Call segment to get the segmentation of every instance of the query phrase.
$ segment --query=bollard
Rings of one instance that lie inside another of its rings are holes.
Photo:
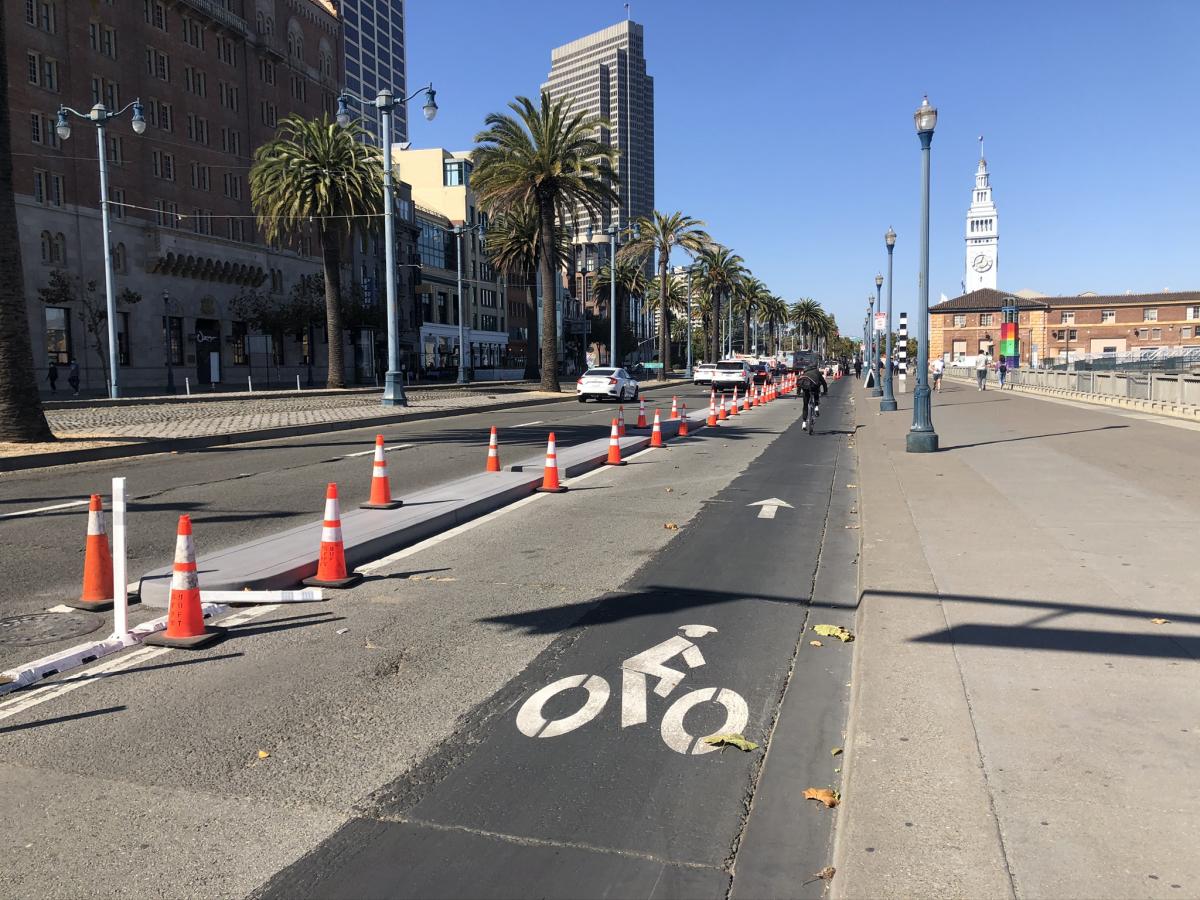
[[[248,393],[253,393],[252,376],[247,376],[248,388]]]
[[[298,392],[301,391],[301,381],[300,376],[301,375],[297,374],[296,379],[296,389]]]
[[[186,395],[190,397],[190,379],[187,377],[185,377],[185,387]]]
[[[112,512],[113,532],[112,536],[113,612],[114,628],[112,638],[120,640],[128,636],[127,608],[128,601],[127,584],[127,561],[126,516],[127,506],[125,477],[113,477],[112,482]]]

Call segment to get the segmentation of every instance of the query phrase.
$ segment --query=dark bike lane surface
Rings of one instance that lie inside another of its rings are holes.
[[[805,787],[837,786],[830,748],[842,744],[852,645],[825,638],[820,649],[810,645],[813,606],[831,602],[820,621],[848,625],[856,583],[857,533],[854,529],[851,390],[835,390],[826,400],[815,440],[800,428],[798,400],[793,424],[619,592],[575,604],[581,617],[562,631],[563,607],[491,620],[508,628],[562,632],[525,671],[469,716],[453,737],[407,775],[377,791],[340,830],[255,892],[260,897],[698,897],[821,895],[826,884],[810,876],[828,863],[833,812],[801,797]],[[729,728],[760,744],[753,752],[710,748],[698,739]]]

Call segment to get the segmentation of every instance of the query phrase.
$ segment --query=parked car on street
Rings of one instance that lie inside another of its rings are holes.
[[[704,384],[712,385],[713,377],[717,367],[715,363],[698,363],[693,370],[693,384]]]
[[[639,383],[624,369],[602,368],[590,368],[577,381],[577,400],[582,403],[591,397],[597,400],[611,399],[616,400],[636,400],[639,395]]]
[[[752,378],[749,366],[744,360],[722,360],[716,364],[716,369],[713,376],[712,385],[717,391],[726,392],[732,391],[736,387],[741,394],[749,388]]]
[[[750,365],[751,376],[755,384],[766,384],[771,383],[773,379],[770,367],[765,362],[758,362]]]

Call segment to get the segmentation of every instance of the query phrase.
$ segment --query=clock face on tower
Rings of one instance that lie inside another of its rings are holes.
[[[972,261],[972,267],[976,272],[981,273],[987,272],[992,266],[992,259],[986,254],[980,253],[975,256]]]

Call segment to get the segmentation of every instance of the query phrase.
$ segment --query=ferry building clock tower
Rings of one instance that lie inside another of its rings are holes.
[[[966,230],[966,251],[964,289],[967,293],[983,288],[997,289],[998,248],[998,217],[993,201],[987,164],[982,152],[982,136],[980,142],[981,152],[976,175],[971,204],[967,213]]]

